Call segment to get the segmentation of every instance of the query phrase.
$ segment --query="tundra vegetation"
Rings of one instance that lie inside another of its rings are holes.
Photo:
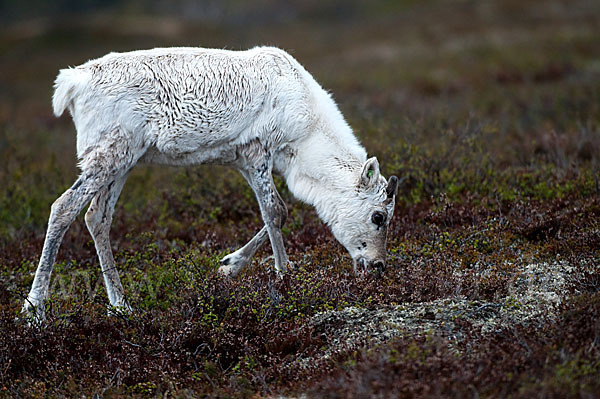
[[[600,391],[600,108],[600,5],[593,1],[508,1],[473,2],[376,2],[369,11],[350,5],[341,16],[326,18],[301,8],[294,18],[250,24],[229,21],[221,26],[150,16],[138,20],[125,12],[78,16],[60,24],[26,23],[2,29],[0,48],[0,397],[109,396],[244,397],[295,396],[324,397],[596,397]],[[263,224],[252,190],[235,170],[211,166],[180,169],[155,166],[137,167],[132,173],[116,207],[111,236],[124,289],[134,312],[108,315],[110,309],[93,243],[81,214],[66,234],[55,266],[44,326],[27,326],[18,316],[38,262],[51,202],[76,180],[75,133],[70,117],[53,118],[51,106],[52,83],[58,70],[115,51],[175,45],[248,48],[258,44],[276,45],[290,51],[336,99],[345,117],[368,152],[378,156],[384,176],[397,175],[401,180],[388,238],[388,270],[382,275],[355,276],[349,256],[310,207],[293,200],[281,178],[275,182],[290,212],[283,234],[292,267],[282,281],[275,277],[270,247],[264,246],[241,276],[231,279],[217,273],[220,258],[244,244]],[[336,14],[325,6],[320,13]]]

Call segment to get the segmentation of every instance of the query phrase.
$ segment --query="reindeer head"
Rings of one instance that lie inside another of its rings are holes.
[[[397,177],[392,175],[388,181],[380,174],[378,160],[374,157],[369,159],[363,164],[355,185],[336,206],[338,214],[336,219],[331,225],[332,232],[340,243],[345,246],[353,259],[355,272],[365,272],[372,268],[377,269],[385,269],[387,232],[389,223],[393,215],[398,183]]]

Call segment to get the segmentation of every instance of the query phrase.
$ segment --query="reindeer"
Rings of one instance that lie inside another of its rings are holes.
[[[258,47],[244,52],[197,48],[161,48],[123,53],[112,53],[74,68],[62,69],[56,78],[53,99],[53,112],[58,118],[68,107],[77,131],[77,155],[81,172],[76,182],[52,204],[45,241],[34,280],[23,311],[42,320],[53,266],[63,236],[80,211],[91,201],[84,219],[96,246],[110,305],[129,311],[108,239],[115,204],[129,173],[137,163],[153,163],[182,166],[211,163],[228,165],[240,171],[255,193],[265,226],[243,247],[224,257],[218,272],[234,277],[248,264],[257,250],[268,238],[272,246],[276,271],[280,275],[286,271],[289,262],[284,246],[281,229],[287,217],[287,209],[272,180],[272,172],[282,174],[293,196],[315,207],[318,214],[352,257],[356,273],[385,267],[387,229],[393,214],[398,181],[394,175],[387,182],[381,174],[377,158],[367,158],[367,153],[357,140],[332,98],[294,58],[282,50],[270,47]]]

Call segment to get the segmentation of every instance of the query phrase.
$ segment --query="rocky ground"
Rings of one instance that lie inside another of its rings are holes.
[[[384,344],[398,336],[409,337],[431,334],[439,335],[447,338],[450,343],[464,339],[461,329],[467,324],[472,332],[483,335],[518,325],[533,325],[555,319],[559,307],[567,295],[567,282],[575,269],[564,262],[528,264],[521,270],[516,270],[516,276],[508,288],[509,295],[493,301],[469,300],[465,298],[452,297],[420,303],[406,303],[369,309],[350,307],[318,313],[312,317],[309,323],[316,333],[323,336],[328,348],[314,357],[300,358],[304,368],[319,368],[319,364],[332,358],[341,353],[351,352],[358,349]],[[590,272],[596,271],[595,267],[589,267]]]

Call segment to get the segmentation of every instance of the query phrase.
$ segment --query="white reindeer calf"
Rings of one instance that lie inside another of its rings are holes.
[[[68,107],[77,131],[77,154],[82,175],[52,205],[43,250],[31,289],[24,306],[24,311],[41,319],[45,318],[43,301],[47,298],[51,273],[62,238],[70,225],[86,204],[91,201],[85,220],[95,244],[111,306],[128,308],[109,242],[109,232],[115,204],[130,171],[138,162],[183,165],[210,163],[229,165],[239,170],[255,192],[265,225],[246,245],[222,259],[221,273],[235,275],[247,265],[258,248],[269,238],[273,249],[277,273],[285,272],[288,262],[281,231],[287,215],[286,207],[275,188],[272,178],[273,170],[283,176],[291,192],[299,199],[315,206],[318,213],[353,258],[355,271],[385,267],[387,227],[393,214],[398,181],[394,175],[387,181],[381,176],[377,158],[367,159],[366,152],[356,139],[333,100],[292,56],[278,48],[260,47],[245,51],[231,51],[196,48],[171,48],[110,54],[74,68],[61,70],[56,80],[53,101],[54,113],[59,117]]]

